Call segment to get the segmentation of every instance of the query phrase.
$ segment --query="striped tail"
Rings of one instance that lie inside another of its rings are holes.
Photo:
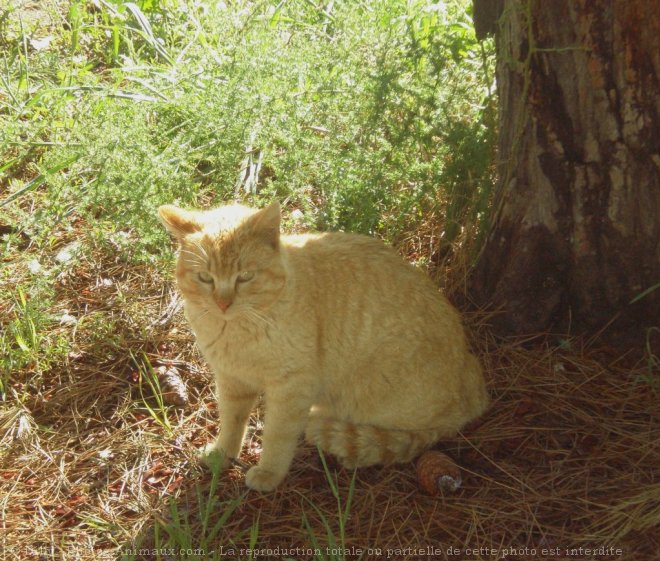
[[[402,463],[410,461],[443,436],[444,431],[434,430],[406,430],[386,429],[368,425],[360,425],[329,418],[311,416],[305,435],[308,442],[319,446],[324,452],[328,452],[338,457],[343,465],[349,468],[362,467],[374,464],[383,464]]]

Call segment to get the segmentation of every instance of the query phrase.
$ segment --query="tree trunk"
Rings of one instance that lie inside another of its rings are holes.
[[[472,276],[472,288],[477,300],[503,310],[496,323],[505,332],[527,333],[570,328],[572,332],[594,332],[617,316],[627,328],[658,325],[660,316],[660,286],[633,304],[629,302],[660,282],[660,131],[658,118],[660,103],[660,4],[653,0],[504,0],[496,32],[497,54],[497,84],[500,104],[499,180],[495,195],[491,229]],[[475,15],[487,0],[475,0]]]

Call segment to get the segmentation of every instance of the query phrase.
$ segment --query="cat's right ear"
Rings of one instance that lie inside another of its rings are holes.
[[[164,205],[159,207],[158,211],[159,217],[161,222],[169,232],[177,238],[181,239],[188,235],[201,230],[201,226],[196,219],[194,212],[188,211],[172,205]]]

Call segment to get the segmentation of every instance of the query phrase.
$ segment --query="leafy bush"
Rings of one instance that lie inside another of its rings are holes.
[[[155,223],[154,210],[161,203],[177,199],[184,205],[209,204],[240,197],[255,202],[276,197],[301,210],[309,228],[342,229],[382,235],[394,241],[414,230],[431,210],[443,216],[441,238],[451,243],[465,221],[473,222],[485,212],[491,180],[492,138],[491,49],[475,41],[468,11],[471,3],[457,0],[434,3],[427,0],[338,1],[324,5],[303,0],[218,2],[98,2],[72,1],[68,10],[69,29],[43,51],[22,54],[18,38],[5,59],[6,77],[4,83],[10,94],[2,112],[3,128],[0,150],[14,162],[3,170],[11,182],[26,161],[35,162],[45,181],[31,194],[45,211],[22,216],[37,238],[45,240],[57,226],[78,218],[89,222],[99,239],[114,231],[138,231],[137,247],[157,249],[166,238]],[[15,178],[9,193],[21,187]]]

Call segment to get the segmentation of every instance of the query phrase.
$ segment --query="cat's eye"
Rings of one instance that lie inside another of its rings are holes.
[[[250,271],[243,271],[238,274],[237,278],[237,282],[247,282],[253,279],[254,277],[254,272]]]
[[[198,278],[201,282],[206,283],[208,284],[213,283],[213,277],[209,274],[203,271],[198,273]]]

